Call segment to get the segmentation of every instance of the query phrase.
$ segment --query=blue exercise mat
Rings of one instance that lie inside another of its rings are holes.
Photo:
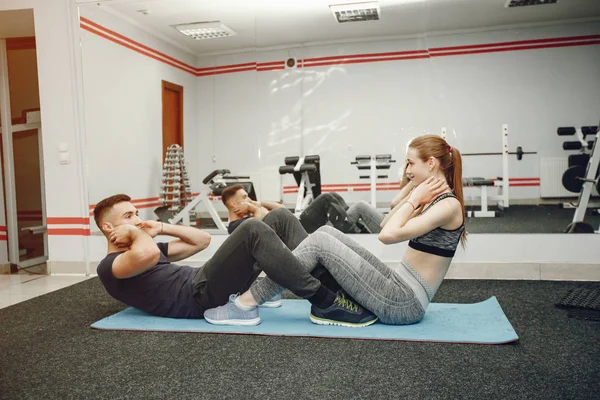
[[[313,324],[309,319],[310,303],[304,300],[284,300],[281,308],[261,308],[259,312],[262,322],[256,326],[230,326],[212,325],[203,320],[178,319],[155,317],[133,308],[128,308],[93,324],[91,328],[112,330],[156,331],[243,334],[366,339],[416,341],[491,344],[501,344],[517,341],[518,337],[494,296],[485,301],[473,304],[457,304],[431,303],[422,322],[413,325],[399,326],[386,325],[379,322],[365,328],[351,328],[335,326],[325,326]]]

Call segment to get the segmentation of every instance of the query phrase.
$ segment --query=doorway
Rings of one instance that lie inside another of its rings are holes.
[[[45,197],[42,149],[42,136],[38,82],[37,63],[33,10],[0,11],[0,124],[1,134],[0,159],[2,163],[2,202],[0,223],[6,231],[6,242],[0,244],[9,253],[1,257],[0,264],[7,262],[20,269],[44,264],[48,259],[47,243]]]
[[[163,123],[162,160],[164,162],[168,147],[173,144],[177,144],[184,148],[183,137],[183,87],[163,80],[162,83],[162,104],[163,112],[162,119]]]

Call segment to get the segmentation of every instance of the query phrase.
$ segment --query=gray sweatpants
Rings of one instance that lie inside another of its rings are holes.
[[[365,201],[362,200],[349,207],[347,211],[348,221],[354,224],[360,222],[368,229],[370,233],[379,233],[381,229],[380,225],[385,216],[380,212]]]
[[[312,271],[318,264],[322,264],[331,274],[344,290],[360,304],[374,313],[383,323],[399,325],[419,322],[423,317],[426,309],[434,294],[429,286],[410,265],[404,262],[395,270],[386,265],[352,239],[332,227],[323,226],[299,244],[292,253],[308,271]],[[251,289],[253,296],[260,304],[283,290],[283,288],[267,278],[255,283]]]

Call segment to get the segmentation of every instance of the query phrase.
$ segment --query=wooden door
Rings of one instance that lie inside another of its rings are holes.
[[[162,81],[162,94],[163,116],[163,131],[162,160],[164,161],[168,147],[173,144],[179,144],[182,148],[184,147],[183,138],[183,87],[166,81]]]

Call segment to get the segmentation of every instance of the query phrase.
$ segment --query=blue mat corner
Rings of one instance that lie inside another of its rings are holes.
[[[133,308],[128,308],[118,313],[103,319],[91,325],[94,329],[111,330],[216,333],[341,338],[464,343],[489,344],[502,344],[517,341],[518,337],[494,296],[484,301],[472,304],[431,303],[423,319],[419,324],[400,326],[386,325],[378,322],[365,328],[350,328],[335,326],[324,326],[313,324],[309,319],[310,303],[304,300],[284,300],[281,308],[260,308],[262,324],[247,327],[211,325],[204,320],[179,319],[155,317]]]

